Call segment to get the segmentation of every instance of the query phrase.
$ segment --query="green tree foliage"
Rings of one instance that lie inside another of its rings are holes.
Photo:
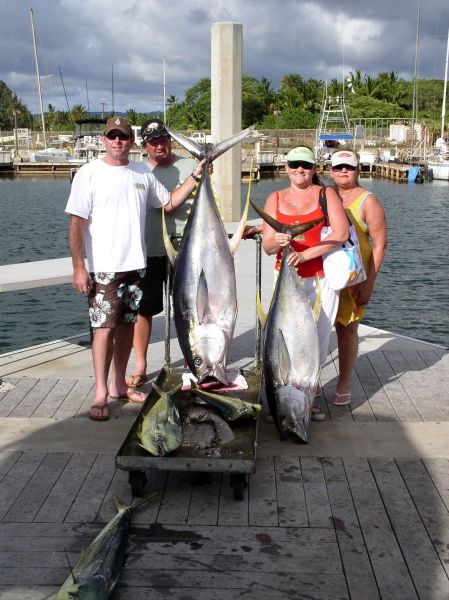
[[[32,121],[32,115],[24,103],[19,99],[15,93],[11,91],[7,85],[2,81],[0,81],[0,126],[3,131],[14,129],[14,115],[13,111],[18,111],[16,114],[17,127],[31,127]]]
[[[316,128],[325,93],[334,97],[343,95],[343,83],[333,78],[327,85],[322,81],[313,79],[305,80],[300,73],[287,73],[281,77],[279,89],[275,89],[271,81],[264,77],[258,79],[246,73],[242,78],[242,126],[246,127],[253,124],[261,128]],[[349,119],[382,117],[391,118],[411,118],[413,103],[413,82],[403,80],[393,71],[380,73],[375,77],[365,74],[359,69],[346,75],[344,92]],[[184,130],[210,129],[211,80],[204,77],[187,90],[183,101],[172,95],[167,98],[167,122],[173,129]],[[418,120],[435,127],[440,127],[443,81],[438,79],[417,81],[418,99]],[[13,129],[13,110],[18,110],[17,121],[19,127],[33,127],[31,112],[4,83],[0,81],[0,127],[4,130]],[[88,118],[88,113],[82,105],[75,105],[70,112],[58,111],[49,104],[46,121],[51,130],[72,130],[76,120]],[[141,114],[130,108],[126,114],[131,123],[140,124],[155,115]],[[34,129],[40,128],[40,119],[35,119]]]

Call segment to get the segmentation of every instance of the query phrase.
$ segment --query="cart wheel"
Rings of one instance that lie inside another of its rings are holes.
[[[246,476],[244,474],[240,474],[236,473],[236,474],[231,475],[231,485],[233,489],[233,495],[234,499],[239,501],[243,500],[244,494],[244,490],[247,486]]]
[[[143,495],[146,483],[146,479],[145,472],[141,471],[129,471],[129,477],[128,481],[131,486],[133,497],[140,497]]]

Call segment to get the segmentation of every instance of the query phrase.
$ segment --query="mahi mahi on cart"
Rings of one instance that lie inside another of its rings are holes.
[[[105,600],[109,598],[120,576],[120,573],[125,561],[125,554],[128,537],[132,511],[146,502],[156,494],[152,493],[130,505],[124,505],[116,496],[112,497],[118,512],[97,536],[89,546],[81,552],[80,560],[71,571],[70,575],[57,593],[56,600]]]
[[[179,250],[175,253],[163,224],[164,239],[170,261],[173,266],[173,308],[175,325],[180,346],[188,367],[200,383],[211,377],[227,385],[226,366],[237,314],[236,282],[233,255],[242,236],[248,212],[248,200],[239,226],[231,240],[229,240],[213,194],[208,167],[213,160],[246,137],[254,128],[249,128],[219,143],[201,146],[167,128],[172,138],[183,146],[199,159],[206,161],[193,205],[186,224]]]
[[[261,405],[257,403],[252,403],[233,397],[204,390],[193,384],[192,394],[196,395],[218,410],[226,421],[234,421],[241,418],[249,418],[256,419],[261,409]]]
[[[154,405],[143,417],[140,428],[137,433],[142,447],[155,456],[164,456],[178,449],[182,442],[182,426],[178,410],[171,397],[182,387],[179,385],[168,392],[161,390],[158,386],[153,383],[153,387],[160,396],[160,397]]]
[[[319,343],[316,323],[318,318],[320,305],[320,294],[318,293],[314,310],[311,306],[295,267],[287,263],[290,246],[285,246],[279,274],[264,327],[264,373],[266,394],[271,414],[280,434],[281,439],[286,439],[290,434],[307,443],[307,432],[311,417],[312,406],[318,381],[320,367],[319,358]],[[295,226],[281,224],[251,202],[253,207],[269,225],[279,232],[291,234],[292,238],[301,233],[316,226],[322,219]]]

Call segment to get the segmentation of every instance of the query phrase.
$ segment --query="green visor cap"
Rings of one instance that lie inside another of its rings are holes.
[[[300,146],[293,149],[288,152],[287,157],[287,161],[304,161],[312,164],[316,164],[315,156],[312,150],[304,146]]]

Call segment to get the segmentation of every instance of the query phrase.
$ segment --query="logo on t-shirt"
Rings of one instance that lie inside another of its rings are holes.
[[[134,184],[136,189],[145,190],[145,185],[142,183],[137,183],[137,182]]]

